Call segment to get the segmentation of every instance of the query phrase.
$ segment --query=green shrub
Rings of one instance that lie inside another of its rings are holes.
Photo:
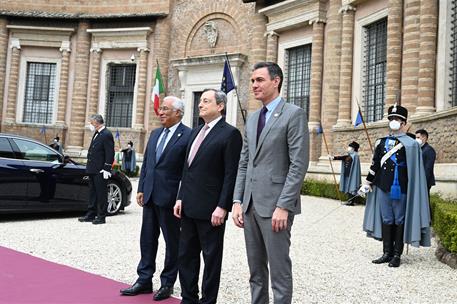
[[[122,172],[129,177],[137,177],[139,172],[139,166],[137,165],[134,172],[129,172],[122,170],[121,169],[121,165],[116,163],[116,164],[113,165],[113,171],[120,171]]]
[[[433,220],[432,219],[433,227],[435,232],[439,238],[442,244],[448,251],[453,253],[457,253],[457,201],[452,201],[446,200],[442,198],[438,195],[431,195],[431,201]]]
[[[310,179],[306,179],[302,185],[301,194],[304,195],[323,197],[338,200],[346,201],[351,197],[346,194],[339,192],[336,188],[334,183],[330,183],[325,181],[321,181]],[[365,199],[357,197],[357,203],[365,203]]]

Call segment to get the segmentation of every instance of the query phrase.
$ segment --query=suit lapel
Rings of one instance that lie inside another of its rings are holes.
[[[154,134],[153,133],[153,137],[150,142],[148,148],[151,151],[148,153],[152,158],[152,160],[155,167],[156,161],[156,151],[158,140],[164,128],[163,127],[161,128],[156,130]]]
[[[218,129],[223,127],[225,126],[225,122],[224,118],[221,118],[213,128],[211,128],[209,132],[205,137],[198,150],[192,162],[191,166],[196,162],[204,150],[207,145],[216,137],[219,131]],[[199,135],[200,131],[196,133]],[[201,130],[202,126],[199,130]]]
[[[282,98],[280,102],[273,111],[268,120],[259,138],[259,140],[256,147],[256,151],[255,156],[259,152],[261,145],[262,147],[263,142],[268,134],[273,125],[277,122],[281,115],[285,102]]]
[[[163,159],[166,154],[177,141],[181,138],[183,131],[183,127],[181,123],[180,123],[167,144],[164,149],[160,157],[159,162]]]

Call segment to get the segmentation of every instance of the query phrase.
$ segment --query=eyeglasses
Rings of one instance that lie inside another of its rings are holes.
[[[157,109],[160,111],[161,111],[165,112],[170,110],[175,111],[175,109],[166,107],[167,106],[162,106]]]

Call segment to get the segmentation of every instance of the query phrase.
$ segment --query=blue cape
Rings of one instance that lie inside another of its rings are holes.
[[[348,154],[352,157],[352,162],[349,176],[347,178],[344,174],[344,161],[341,162],[340,186],[339,190],[342,192],[349,193],[355,196],[361,184],[361,169],[360,160],[357,152]]]
[[[416,141],[405,134],[400,134],[395,137],[404,145],[406,153],[407,173],[408,177],[407,194],[404,229],[404,242],[416,247],[423,246],[431,246],[430,233],[430,214],[428,192],[422,156],[422,152],[419,145]],[[380,207],[380,202],[378,198],[378,191],[382,191],[373,185],[373,191],[367,195],[367,199],[363,224],[363,229],[367,234],[368,237],[372,237],[382,241],[382,221]]]

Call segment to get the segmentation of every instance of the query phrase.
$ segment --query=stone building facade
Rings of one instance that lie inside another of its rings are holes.
[[[255,62],[265,60],[277,62],[284,69],[285,77],[282,94],[287,100],[304,108],[308,115],[311,138],[311,161],[308,177],[331,179],[331,171],[326,155],[342,153],[348,142],[355,140],[361,144],[361,156],[365,173],[370,161],[371,151],[363,126],[353,127],[360,106],[371,142],[387,132],[386,111],[396,101],[410,110],[410,132],[424,127],[430,134],[430,142],[437,150],[436,176],[438,184],[435,190],[457,195],[457,151],[455,122],[457,117],[457,40],[457,1],[453,0],[218,0],[134,0],[90,1],[48,0],[22,1],[4,0],[0,5],[0,97],[2,101],[0,115],[0,131],[26,135],[45,141],[42,132],[44,125],[49,139],[58,133],[62,139],[67,154],[84,156],[90,140],[90,132],[86,126],[88,115],[98,112],[104,115],[110,128],[119,131],[121,145],[132,139],[138,152],[142,153],[150,131],[159,125],[151,105],[151,94],[156,68],[160,66],[167,93],[179,96],[186,102],[185,124],[192,126],[198,124],[198,100],[203,88],[220,87],[225,57],[229,57],[237,88],[228,95],[227,121],[243,130],[243,117],[259,108],[261,104],[253,98],[249,85],[250,69]]]

